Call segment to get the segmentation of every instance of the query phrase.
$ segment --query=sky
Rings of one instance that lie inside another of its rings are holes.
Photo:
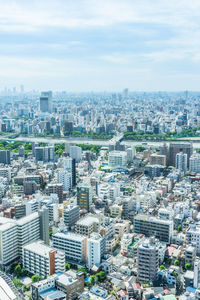
[[[35,89],[44,90],[64,90],[72,92],[95,91],[120,91],[127,87],[132,91],[158,91],[200,90],[200,0],[194,0],[45,0],[19,0],[15,1],[7,0],[0,0],[0,88],[24,85],[25,90]]]

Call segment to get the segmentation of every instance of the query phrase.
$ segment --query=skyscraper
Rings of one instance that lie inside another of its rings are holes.
[[[48,92],[43,92],[41,93],[40,102],[40,111],[43,112],[47,112],[51,113],[52,109],[52,92],[50,91],[46,91]]]
[[[0,163],[6,164],[10,164],[10,150],[0,150]]]
[[[43,206],[39,211],[40,225],[40,239],[41,239],[46,243],[44,244],[49,244],[49,211],[47,207]]]
[[[77,188],[77,205],[79,205],[81,209],[84,209],[88,211],[90,210],[90,207],[92,203],[92,187],[90,185],[86,184],[80,184]]]
[[[169,165],[176,167],[176,154],[180,152],[187,154],[187,167],[189,164],[189,160],[193,152],[193,147],[192,143],[170,143],[169,152]]]
[[[187,154],[186,154],[182,152],[178,153],[176,155],[176,168],[180,170],[181,171],[186,172],[187,170]]]

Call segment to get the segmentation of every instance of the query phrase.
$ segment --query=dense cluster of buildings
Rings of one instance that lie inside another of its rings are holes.
[[[42,143],[35,140],[31,142],[31,151],[25,151],[25,146],[21,145],[16,149],[1,147],[0,155],[0,266],[3,272],[0,276],[0,298],[8,283],[9,287],[10,299],[25,299],[31,296],[33,300],[80,299],[161,299],[166,300],[179,298],[185,300],[200,299],[200,156],[197,145],[189,141],[170,141],[154,143],[146,141],[137,145],[131,141],[122,141],[124,132],[153,132],[159,134],[175,130],[179,132],[191,126],[198,126],[199,114],[194,111],[195,100],[190,108],[184,100],[176,100],[169,105],[162,99],[155,112],[150,109],[153,101],[151,97],[145,108],[135,101],[131,102],[127,91],[120,101],[119,95],[111,95],[110,102],[99,99],[99,106],[95,105],[89,100],[83,105],[79,99],[69,105],[66,102],[56,105],[51,92],[43,92],[37,102],[32,104],[22,111],[23,103],[1,107],[2,113],[7,107],[7,118],[1,117],[1,132],[9,132],[15,127],[17,133],[27,132],[30,136],[35,133],[53,132],[59,128],[60,134],[76,132],[113,133],[117,131],[116,135],[105,143],[99,142],[99,151],[82,147],[82,144],[67,139],[61,150],[52,138]],[[14,270],[19,265],[27,274],[23,276],[17,276]],[[120,111],[118,104],[121,100],[125,104]],[[187,108],[181,113],[183,105]],[[10,118],[16,114],[17,118]]]

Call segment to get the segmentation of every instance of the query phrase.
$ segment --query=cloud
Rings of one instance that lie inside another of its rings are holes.
[[[200,0],[165,1],[161,0],[152,1],[148,0],[58,0],[29,1],[21,0],[14,1],[10,0],[5,1],[0,0],[0,30],[1,48],[0,65],[1,85],[14,84],[19,80],[23,81],[29,86],[35,88],[45,85],[45,80],[54,88],[64,88],[66,82],[72,87],[85,90],[95,88],[109,89],[127,86],[148,89],[166,85],[166,89],[176,89],[175,73],[177,77],[177,85],[180,90],[181,80],[184,88],[188,83],[186,78],[191,81],[193,73],[196,85],[198,75],[197,70],[200,66]]]

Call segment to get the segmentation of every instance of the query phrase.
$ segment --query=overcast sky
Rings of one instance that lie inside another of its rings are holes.
[[[44,89],[75,91],[118,91],[127,87],[132,91],[147,90],[200,90],[200,0],[42,0],[38,1],[30,0],[0,0],[0,88],[18,86],[23,83],[26,89]]]

